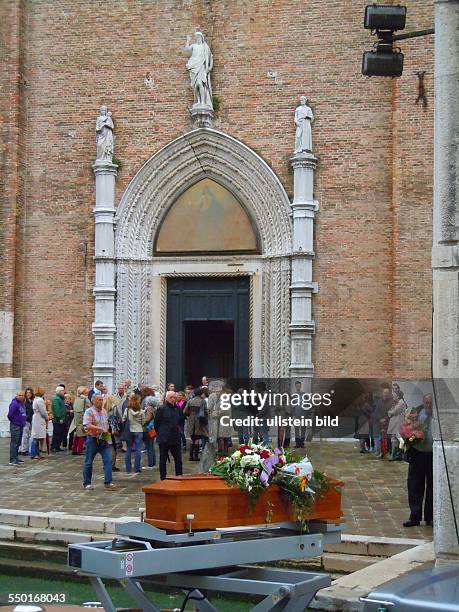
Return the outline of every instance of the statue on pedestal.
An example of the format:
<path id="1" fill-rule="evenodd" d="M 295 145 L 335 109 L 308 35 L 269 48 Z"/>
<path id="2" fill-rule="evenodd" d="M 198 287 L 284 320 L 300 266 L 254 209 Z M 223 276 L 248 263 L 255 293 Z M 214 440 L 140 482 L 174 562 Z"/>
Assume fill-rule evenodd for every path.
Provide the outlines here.
<path id="1" fill-rule="evenodd" d="M 102 105 L 99 110 L 99 115 L 96 124 L 96 161 L 107 161 L 112 163 L 112 159 L 114 150 L 114 137 L 113 135 L 114 125 L 111 112 L 108 112 L 106 106 Z"/>
<path id="2" fill-rule="evenodd" d="M 195 32 L 195 43 L 191 43 L 191 38 L 189 35 L 184 49 L 192 54 L 186 65 L 190 75 L 191 86 L 193 90 L 194 100 L 194 106 L 205 107 L 213 109 L 211 80 L 210 75 L 213 65 L 213 58 L 211 50 L 205 41 L 204 36 L 201 32 Z"/>
<path id="3" fill-rule="evenodd" d="M 305 151 L 312 152 L 312 136 L 311 123 L 314 118 L 312 110 L 307 104 L 307 100 L 305 96 L 300 96 L 300 104 L 295 111 L 295 123 L 296 127 L 295 140 L 295 146 L 294 153 L 300 153 Z"/>

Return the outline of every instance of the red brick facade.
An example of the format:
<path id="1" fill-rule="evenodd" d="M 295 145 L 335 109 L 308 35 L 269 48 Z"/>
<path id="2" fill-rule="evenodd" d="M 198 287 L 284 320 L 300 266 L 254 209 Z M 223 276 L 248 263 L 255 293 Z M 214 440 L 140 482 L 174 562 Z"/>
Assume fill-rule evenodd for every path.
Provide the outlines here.
<path id="1" fill-rule="evenodd" d="M 199 27 L 205 32 L 214 56 L 213 89 L 219 104 L 216 127 L 245 143 L 266 160 L 292 195 L 293 114 L 300 94 L 305 93 L 314 111 L 313 144 L 319 162 L 314 193 L 320 204 L 316 225 L 316 256 L 313 273 L 320 289 L 314 300 L 315 335 L 313 360 L 318 376 L 363 376 L 424 377 L 430 373 L 431 282 L 430 269 L 433 150 L 433 37 L 404 42 L 405 70 L 401 80 L 366 78 L 360 74 L 361 53 L 374 42 L 362 25 L 365 2 L 352 0 L 309 1 L 291 0 L 178 1 L 93 3 L 87 0 L 6 1 L 2 3 L 0 29 L 7 55 L 0 72 L 2 172 L 0 311 L 15 311 L 13 367 L 0 365 L 0 375 L 21 375 L 26 384 L 41 382 L 49 388 L 62 379 L 75 385 L 90 379 L 93 354 L 91 324 L 93 320 L 94 180 L 91 164 L 95 156 L 94 129 L 98 106 L 104 102 L 113 113 L 116 129 L 116 157 L 123 163 L 117 179 L 116 202 L 140 166 L 163 146 L 189 128 L 188 109 L 193 102 L 183 50 L 186 36 Z M 408 29 L 433 26 L 432 0 L 408 1 Z M 418 70 L 426 71 L 427 109 L 417 104 Z M 150 88 L 143 81 L 148 72 L 154 82 Z"/>

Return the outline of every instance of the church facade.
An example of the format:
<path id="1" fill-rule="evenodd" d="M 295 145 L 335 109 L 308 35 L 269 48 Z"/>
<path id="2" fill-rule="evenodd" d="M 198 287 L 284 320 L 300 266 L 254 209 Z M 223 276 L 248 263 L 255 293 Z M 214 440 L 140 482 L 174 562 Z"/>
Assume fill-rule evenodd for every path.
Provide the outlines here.
<path id="1" fill-rule="evenodd" d="M 73 388 L 98 376 L 111 386 L 124 378 L 161 385 L 170 379 L 180 385 L 203 374 L 263 377 L 354 377 L 422 378 L 430 375 L 433 112 L 433 40 L 404 41 L 405 69 L 402 79 L 367 79 L 360 74 L 360 57 L 372 40 L 362 26 L 365 3 L 341 0 L 326 3 L 260 0 L 251 3 L 195 0 L 109 3 L 102 11 L 87 0 L 46 2 L 6 2 L 1 5 L 5 59 L 2 71 L 2 197 L 0 243 L 3 261 L 0 273 L 0 373 L 3 404 L 18 385 L 44 385 L 49 392 L 61 380 Z M 434 19 L 431 1 L 408 1 L 408 28 L 430 28 Z M 420 73 L 424 71 L 425 103 L 417 103 Z"/>

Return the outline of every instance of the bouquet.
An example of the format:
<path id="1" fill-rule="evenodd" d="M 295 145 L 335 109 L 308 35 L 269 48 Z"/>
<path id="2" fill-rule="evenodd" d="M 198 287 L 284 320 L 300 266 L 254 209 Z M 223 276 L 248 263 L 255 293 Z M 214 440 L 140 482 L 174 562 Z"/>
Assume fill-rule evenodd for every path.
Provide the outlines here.
<path id="1" fill-rule="evenodd" d="M 246 491 L 253 503 L 272 484 L 276 484 L 294 508 L 296 519 L 304 524 L 313 503 L 315 496 L 329 488 L 329 482 L 326 475 L 314 469 L 311 463 L 307 457 L 301 458 L 278 448 L 272 448 L 250 442 L 241 446 L 230 456 L 217 460 L 209 472 L 222 478 L 231 486 L 237 486 L 242 490 Z"/>
<path id="2" fill-rule="evenodd" d="M 407 452 L 412 448 L 418 449 L 422 449 L 426 439 L 428 423 L 426 422 L 420 422 L 418 419 L 419 414 L 415 411 L 413 411 L 408 414 L 405 421 L 400 428 L 399 446 Z"/>

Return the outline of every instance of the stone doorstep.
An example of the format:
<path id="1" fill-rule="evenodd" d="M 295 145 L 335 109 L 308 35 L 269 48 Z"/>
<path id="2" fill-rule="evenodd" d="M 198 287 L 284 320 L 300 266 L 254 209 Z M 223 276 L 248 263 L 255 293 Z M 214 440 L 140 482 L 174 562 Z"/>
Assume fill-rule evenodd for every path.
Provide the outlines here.
<path id="1" fill-rule="evenodd" d="M 435 561 L 435 556 L 433 542 L 429 542 L 402 552 L 335 580 L 330 587 L 320 590 L 309 606 L 311 609 L 335 611 L 340 610 L 344 612 L 361 612 L 364 606 L 358 599 L 367 595 L 389 581 L 398 578 L 410 571 L 427 567 L 433 565 Z"/>

